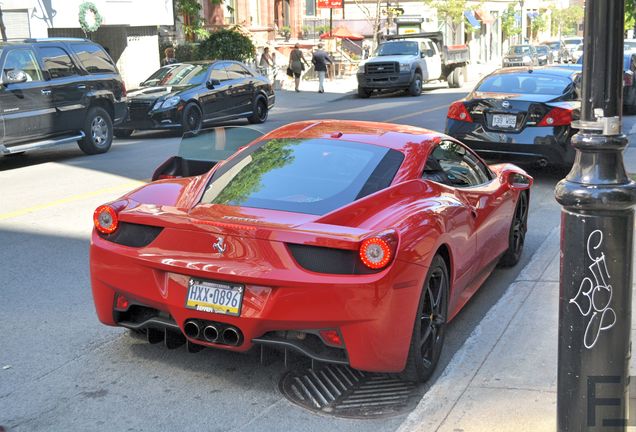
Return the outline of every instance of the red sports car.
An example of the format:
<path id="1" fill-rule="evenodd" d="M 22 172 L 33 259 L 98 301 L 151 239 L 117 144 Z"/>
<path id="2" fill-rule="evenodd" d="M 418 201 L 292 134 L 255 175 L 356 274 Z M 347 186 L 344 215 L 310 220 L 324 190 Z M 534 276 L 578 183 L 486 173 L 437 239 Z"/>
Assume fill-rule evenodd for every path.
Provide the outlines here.
<path id="1" fill-rule="evenodd" d="M 487 165 L 462 143 L 440 133 L 408 126 L 354 121 L 306 121 L 286 125 L 254 140 L 254 133 L 218 129 L 184 138 L 183 143 L 194 143 L 195 151 L 164 163 L 153 182 L 96 209 L 90 252 L 91 282 L 97 313 L 103 324 L 126 327 L 145 334 L 150 342 L 163 341 L 170 348 L 185 344 L 193 352 L 205 346 L 243 352 L 259 344 L 295 350 L 319 361 L 346 364 L 365 371 L 402 372 L 404 378 L 423 381 L 431 375 L 441 352 L 445 326 L 477 290 L 497 264 L 508 266 L 516 264 L 523 248 L 532 178 L 513 164 Z M 209 160 L 220 151 L 225 159 L 210 168 Z"/>

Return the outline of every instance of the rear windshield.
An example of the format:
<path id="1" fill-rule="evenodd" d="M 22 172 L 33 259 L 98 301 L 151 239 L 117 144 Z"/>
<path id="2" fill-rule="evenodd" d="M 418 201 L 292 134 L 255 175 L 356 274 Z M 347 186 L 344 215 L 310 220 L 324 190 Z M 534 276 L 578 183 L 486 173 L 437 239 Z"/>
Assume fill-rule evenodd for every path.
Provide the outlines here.
<path id="1" fill-rule="evenodd" d="M 552 75 L 545 75 L 534 73 L 512 73 L 508 74 L 499 74 L 486 77 L 475 90 L 480 92 L 515 93 L 560 95 L 565 93 L 567 88 L 574 83 L 568 78 Z"/>
<path id="2" fill-rule="evenodd" d="M 206 203 L 240 206 L 322 215 L 389 186 L 403 159 L 402 153 L 384 147 L 346 141 L 317 139 L 274 139 L 257 144 L 231 160 L 216 171 L 206 189 L 201 202 Z"/>
<path id="3" fill-rule="evenodd" d="M 90 73 L 117 73 L 116 68 L 110 56 L 98 45 L 90 43 L 74 43 L 70 45 L 72 50 L 79 57 L 80 61 L 86 70 Z"/>
<path id="4" fill-rule="evenodd" d="M 529 46 L 513 46 L 509 48 L 508 54 L 513 54 L 518 55 L 528 53 L 532 52 L 531 51 L 531 47 Z"/>
<path id="5" fill-rule="evenodd" d="M 580 38 L 567 38 L 569 39 L 564 39 L 564 43 L 567 45 L 577 45 L 583 43 L 583 40 Z"/>

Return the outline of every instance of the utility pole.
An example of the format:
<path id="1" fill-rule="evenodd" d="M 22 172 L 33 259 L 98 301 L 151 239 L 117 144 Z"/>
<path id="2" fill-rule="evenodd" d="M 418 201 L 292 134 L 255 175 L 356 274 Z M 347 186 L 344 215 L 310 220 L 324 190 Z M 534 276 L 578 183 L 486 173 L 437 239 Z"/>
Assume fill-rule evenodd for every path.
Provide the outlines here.
<path id="1" fill-rule="evenodd" d="M 558 369 L 557 398 L 557 431 L 562 432 L 609 430 L 625 431 L 627 426 L 631 314 L 632 254 L 634 223 L 633 206 L 636 202 L 636 184 L 627 177 L 622 154 L 627 145 L 627 138 L 621 131 L 623 53 L 624 0 L 587 0 L 585 5 L 583 70 L 582 75 L 581 120 L 572 124 L 580 131 L 571 139 L 577 155 L 569 175 L 556 186 L 555 197 L 562 207 L 561 228 L 561 260 L 559 304 Z"/>
<path id="2" fill-rule="evenodd" d="M 2 41 L 7 41 L 6 28 L 4 24 L 2 10 L 1 6 L 0 9 L 0 35 L 2 39 Z"/>

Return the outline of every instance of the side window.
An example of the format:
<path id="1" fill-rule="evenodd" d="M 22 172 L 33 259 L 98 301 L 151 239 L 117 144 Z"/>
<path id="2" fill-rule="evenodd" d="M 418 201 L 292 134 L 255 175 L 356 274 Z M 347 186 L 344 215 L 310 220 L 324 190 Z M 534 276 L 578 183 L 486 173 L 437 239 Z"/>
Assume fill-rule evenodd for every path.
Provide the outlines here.
<path id="1" fill-rule="evenodd" d="M 38 63 L 34 52 L 30 49 L 14 49 L 7 53 L 2 69 L 3 74 L 5 74 L 20 70 L 24 72 L 27 77 L 27 81 L 43 81 L 43 76 L 42 71 Z"/>
<path id="2" fill-rule="evenodd" d="M 237 79 L 248 78 L 252 76 L 250 72 L 246 70 L 243 66 L 235 63 L 230 63 L 225 65 L 228 75 L 229 79 Z"/>
<path id="3" fill-rule="evenodd" d="M 221 82 L 229 80 L 228 75 L 226 69 L 225 70 L 224 64 L 215 64 L 212 68 L 212 69 L 210 73 L 210 79 L 215 79 Z"/>
<path id="4" fill-rule="evenodd" d="M 70 57 L 63 49 L 56 47 L 41 47 L 40 51 L 45 68 L 49 72 L 51 79 L 60 78 L 77 75 L 77 71 Z"/>
<path id="5" fill-rule="evenodd" d="M 434 181 L 454 187 L 467 187 L 476 186 L 485 183 L 490 180 L 490 175 L 488 169 L 475 157 L 462 146 L 454 142 L 448 141 L 444 141 L 436 146 L 429 156 L 423 173 L 422 178 Z"/>
<path id="6" fill-rule="evenodd" d="M 70 45 L 72 50 L 78 57 L 84 68 L 91 74 L 104 73 L 117 73 L 116 67 L 110 57 L 99 45 L 91 43 L 72 43 Z"/>

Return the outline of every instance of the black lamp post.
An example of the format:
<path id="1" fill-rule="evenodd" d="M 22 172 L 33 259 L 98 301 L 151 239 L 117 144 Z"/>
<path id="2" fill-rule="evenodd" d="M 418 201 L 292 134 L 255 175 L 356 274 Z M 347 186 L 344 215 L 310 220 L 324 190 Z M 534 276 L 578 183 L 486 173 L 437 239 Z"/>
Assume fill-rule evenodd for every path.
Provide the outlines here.
<path id="1" fill-rule="evenodd" d="M 581 119 L 576 126 L 580 131 L 571 139 L 577 154 L 569 175 L 556 186 L 556 199 L 563 206 L 561 225 L 561 266 L 559 300 L 557 431 L 626 430 L 628 375 L 628 363 L 630 352 L 632 258 L 634 220 L 633 206 L 636 201 L 636 186 L 625 173 L 622 153 L 627 144 L 627 137 L 621 133 L 623 54 L 624 0 L 586 0 L 585 11 Z"/>

